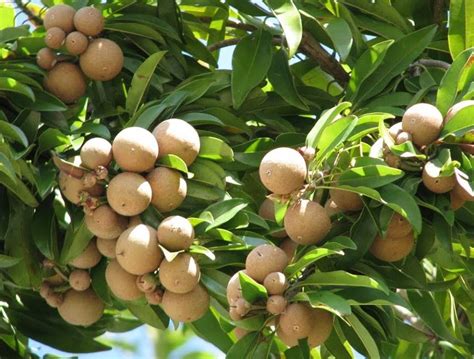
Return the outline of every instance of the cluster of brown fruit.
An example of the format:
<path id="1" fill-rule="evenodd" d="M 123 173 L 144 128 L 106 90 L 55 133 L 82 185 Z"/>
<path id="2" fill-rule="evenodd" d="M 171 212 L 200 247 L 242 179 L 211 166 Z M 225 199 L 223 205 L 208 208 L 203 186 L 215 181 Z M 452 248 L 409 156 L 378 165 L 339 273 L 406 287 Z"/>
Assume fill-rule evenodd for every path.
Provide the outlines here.
<path id="1" fill-rule="evenodd" d="M 253 249 L 247 257 L 245 269 L 233 275 L 230 280 L 227 287 L 227 298 L 230 308 L 229 313 L 232 320 L 237 321 L 253 316 L 262 312 L 262 303 L 249 303 L 244 299 L 240 280 L 240 272 L 244 273 L 265 287 L 269 296 L 266 301 L 264 309 L 270 316 L 269 325 L 276 327 L 277 336 L 289 347 L 298 346 L 298 340 L 307 338 L 309 346 L 313 348 L 322 344 L 329 336 L 332 330 L 333 322 L 333 316 L 325 310 L 312 308 L 307 304 L 298 302 L 288 303 L 288 280 L 283 272 L 290 261 L 284 250 L 269 244 L 264 244 Z M 246 334 L 245 330 L 237 327 L 236 334 L 239 338 Z"/>
<path id="2" fill-rule="evenodd" d="M 90 325 L 102 316 L 103 304 L 90 287 L 90 277 L 87 270 L 97 265 L 103 256 L 111 259 L 106 270 L 106 281 L 111 291 L 116 297 L 127 301 L 140 299 L 145 296 L 149 304 L 161 304 L 165 312 L 175 321 L 192 321 L 202 316 L 210 305 L 207 291 L 200 284 L 200 271 L 198 263 L 190 254 L 184 252 L 189 248 L 194 240 L 194 229 L 188 220 L 180 216 L 171 216 L 164 219 L 156 229 L 142 223 L 139 216 L 150 204 L 162 212 L 168 212 L 177 208 L 184 200 L 187 190 L 186 182 L 178 171 L 164 167 L 154 167 L 158 158 L 170 154 L 178 156 L 189 166 L 199 154 L 200 142 L 197 131 L 186 122 L 178 119 L 170 119 L 162 122 L 151 132 L 139 127 L 129 127 L 118 133 L 112 144 L 103 139 L 93 138 L 84 143 L 80 153 L 79 166 L 60 162 L 59 186 L 64 197 L 75 204 L 84 206 L 86 227 L 97 237 L 90 242 L 85 251 L 68 264 L 74 269 L 69 275 L 69 284 L 64 295 L 58 293 L 65 290 L 46 283 L 42 292 L 48 303 L 57 308 L 64 320 L 77 325 Z M 73 308 L 83 306 L 82 301 L 94 302 L 88 316 Z M 122 171 L 111 178 L 111 166 L 114 161 Z M 100 197 L 106 190 L 106 199 Z M 169 255 L 164 259 L 164 252 Z"/>
<path id="3" fill-rule="evenodd" d="M 75 102 L 85 94 L 87 86 L 87 78 L 98 81 L 109 81 L 118 75 L 122 69 L 124 60 L 122 51 L 118 45 L 112 40 L 96 37 L 104 30 L 104 18 L 98 9 L 91 7 L 85 7 L 76 11 L 72 6 L 61 4 L 49 8 L 44 17 L 44 26 L 46 30 L 45 43 L 46 47 L 37 52 L 37 64 L 48 72 L 44 82 L 45 88 L 67 104 Z M 72 57 L 59 54 L 79 56 L 79 66 L 72 62 L 68 61 Z"/>

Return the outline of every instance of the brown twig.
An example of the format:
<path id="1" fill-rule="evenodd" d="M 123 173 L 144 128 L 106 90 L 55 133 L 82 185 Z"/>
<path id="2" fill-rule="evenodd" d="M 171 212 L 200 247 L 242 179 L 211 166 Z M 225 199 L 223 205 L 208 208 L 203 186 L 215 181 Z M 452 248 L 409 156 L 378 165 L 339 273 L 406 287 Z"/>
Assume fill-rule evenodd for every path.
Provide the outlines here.
<path id="1" fill-rule="evenodd" d="M 43 20 L 38 16 L 33 13 L 27 6 L 29 2 L 25 4 L 20 0 L 14 0 L 17 7 L 23 12 L 27 15 L 28 19 L 32 24 L 36 26 L 40 26 L 43 24 Z"/>
<path id="2" fill-rule="evenodd" d="M 428 59 L 420 59 L 412 64 L 411 66 L 421 66 L 435 68 L 449 69 L 450 65 L 449 63 L 440 60 Z"/>
<path id="3" fill-rule="evenodd" d="M 443 0 L 434 0 L 433 3 L 433 22 L 439 25 L 442 23 L 443 19 L 444 5 L 445 1 Z"/>

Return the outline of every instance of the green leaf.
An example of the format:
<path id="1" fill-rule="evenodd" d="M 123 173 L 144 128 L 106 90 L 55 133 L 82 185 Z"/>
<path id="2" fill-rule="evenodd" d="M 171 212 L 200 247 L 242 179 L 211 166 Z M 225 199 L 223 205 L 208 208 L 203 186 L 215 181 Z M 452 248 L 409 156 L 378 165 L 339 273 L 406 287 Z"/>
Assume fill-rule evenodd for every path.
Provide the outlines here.
<path id="1" fill-rule="evenodd" d="M 301 292 L 295 295 L 293 299 L 295 301 L 306 301 L 310 303 L 313 308 L 320 308 L 324 309 L 329 310 L 339 316 L 349 315 L 352 313 L 350 305 L 344 298 L 332 292 L 328 291 L 320 290 L 322 291 L 317 291 Z"/>
<path id="2" fill-rule="evenodd" d="M 268 32 L 261 29 L 243 38 L 237 45 L 234 51 L 232 59 L 232 77 L 231 81 L 233 106 L 237 109 L 240 107 L 251 90 L 259 84 L 264 79 L 271 64 L 272 58 L 272 35 Z"/>
<path id="3" fill-rule="evenodd" d="M 243 209 L 247 207 L 248 203 L 242 199 L 236 198 L 219 202 L 211 205 L 206 208 L 202 213 L 208 213 L 212 216 L 213 220 L 212 224 L 206 228 L 206 231 L 216 228 L 229 221 L 233 218 Z"/>
<path id="4" fill-rule="evenodd" d="M 13 7 L 14 6 L 9 6 L 6 4 L 2 4 L 0 7 L 0 30 L 2 30 L 9 27 L 14 27 L 15 25 L 15 11 Z"/>
<path id="5" fill-rule="evenodd" d="M 35 213 L 31 225 L 32 235 L 36 246 L 45 257 L 56 261 L 58 254 L 57 231 L 55 214 L 53 206 L 54 194 L 40 204 Z"/>
<path id="6" fill-rule="evenodd" d="M 474 4 L 468 0 L 450 0 L 449 17 L 448 38 L 449 50 L 453 59 L 454 59 L 463 51 L 474 46 L 474 19 L 471 15 L 474 11 Z"/>
<path id="7" fill-rule="evenodd" d="M 193 322 L 188 324 L 192 328 L 194 332 L 202 338 L 211 343 L 217 347 L 224 352 L 229 351 L 233 344 L 233 343 L 228 334 L 222 328 L 218 319 L 219 317 L 214 309 L 209 309 L 203 317 Z"/>
<path id="8" fill-rule="evenodd" d="M 266 288 L 244 273 L 240 270 L 239 275 L 240 284 L 242 289 L 242 294 L 245 300 L 251 304 L 260 299 L 265 300 L 268 298 L 268 294 Z"/>
<path id="9" fill-rule="evenodd" d="M 149 26 L 141 24 L 135 23 L 117 23 L 119 22 L 109 23 L 109 22 L 105 25 L 105 29 L 111 31 L 140 36 L 154 40 L 161 43 L 165 43 L 163 36 L 158 32 Z"/>
<path id="10" fill-rule="evenodd" d="M 0 30 L 0 44 L 14 40 L 18 39 L 20 37 L 29 35 L 29 26 L 25 25 L 21 26 L 15 27 L 7 27 Z"/>
<path id="11" fill-rule="evenodd" d="M 126 103 L 126 108 L 130 115 L 131 116 L 135 116 L 134 115 L 143 101 L 146 93 L 149 87 L 151 79 L 159 63 L 163 58 L 167 51 L 161 51 L 156 53 L 155 53 L 146 59 L 138 68 L 134 74 L 132 79 L 131 86 L 128 93 Z"/>
<path id="12" fill-rule="evenodd" d="M 0 254 L 0 267 L 1 269 L 8 268 L 14 266 L 19 263 L 22 259 L 20 258 L 8 256 L 9 255 Z"/>
<path id="13" fill-rule="evenodd" d="M 404 173 L 402 170 L 387 166 L 381 165 L 367 165 L 369 166 L 351 168 L 343 172 L 338 179 L 338 183 L 342 185 L 359 186 L 364 186 L 372 188 L 377 188 L 395 181 L 403 177 Z"/>
<path id="14" fill-rule="evenodd" d="M 47 128 L 38 138 L 38 146 L 37 153 L 40 154 L 46 151 L 62 145 L 70 145 L 71 143 L 69 137 L 63 134 L 60 130 L 53 128 Z"/>
<path id="15" fill-rule="evenodd" d="M 12 183 L 16 184 L 20 181 L 16 176 L 15 169 L 11 161 L 10 160 L 4 153 L 0 152 L 0 173 L 2 173 L 6 175 Z"/>
<path id="16" fill-rule="evenodd" d="M 341 118 L 337 120 L 330 124 L 323 130 L 322 135 L 318 143 L 317 142 L 317 147 L 319 150 L 316 155 L 316 159 L 320 161 L 326 158 L 335 149 L 347 139 L 357 124 L 358 120 L 356 116 L 352 115 L 350 116 Z"/>
<path id="17" fill-rule="evenodd" d="M 23 84 L 13 78 L 9 77 L 0 77 L 0 92 L 4 91 L 11 92 L 22 95 L 33 101 L 35 100 L 35 96 L 32 90 L 29 86 Z"/>
<path id="18" fill-rule="evenodd" d="M 331 255 L 341 255 L 345 254 L 341 251 L 328 249 L 329 248 L 320 247 L 322 248 L 316 248 L 306 253 L 299 259 L 294 263 L 290 264 L 284 271 L 287 277 L 291 277 L 296 274 L 301 270 L 311 264 L 319 260 L 319 259 L 327 257 Z"/>
<path id="19" fill-rule="evenodd" d="M 368 288 L 348 288 L 337 292 L 338 295 L 346 299 L 350 305 L 387 305 L 391 306 L 396 305 L 404 307 L 409 309 L 409 307 L 405 300 L 400 296 L 398 294 L 391 291 L 387 294 L 380 291 Z"/>
<path id="20" fill-rule="evenodd" d="M 252 353 L 256 346 L 258 341 L 259 333 L 257 332 L 251 332 L 243 337 L 232 346 L 226 355 L 226 359 L 239 359 L 248 358 L 250 353 Z"/>
<path id="21" fill-rule="evenodd" d="M 111 139 L 111 134 L 109 129 L 105 125 L 97 123 L 90 121 L 88 121 L 83 123 L 81 127 L 72 132 L 74 134 L 93 134 L 99 137 L 109 140 Z"/>
<path id="22" fill-rule="evenodd" d="M 335 17 L 330 19 L 324 26 L 326 31 L 330 37 L 342 61 L 346 60 L 350 52 L 352 47 L 353 41 L 351 30 L 347 22 L 343 18 Z"/>
<path id="23" fill-rule="evenodd" d="M 234 154 L 232 148 L 226 143 L 222 140 L 216 137 L 210 137 L 206 136 L 200 138 L 200 148 L 199 157 L 218 161 L 222 161 L 229 162 L 233 160 Z"/>
<path id="24" fill-rule="evenodd" d="M 179 171 L 184 173 L 188 173 L 188 169 L 185 162 L 179 157 L 175 155 L 171 154 L 168 154 L 161 157 L 160 158 L 156 163 L 160 165 L 168 168 L 175 169 Z"/>
<path id="25" fill-rule="evenodd" d="M 92 238 L 93 238 L 93 234 L 88 230 L 83 218 L 76 227 L 71 225 L 67 229 L 63 245 L 60 256 L 60 263 L 64 264 L 68 264 L 72 260 L 81 254 L 87 246 Z"/>
<path id="26" fill-rule="evenodd" d="M 180 115 L 180 119 L 184 120 L 185 121 L 194 126 L 205 125 L 209 125 L 224 126 L 225 124 L 217 117 L 208 113 L 204 113 L 190 112 L 192 113 L 187 113 L 183 115 Z"/>
<path id="27" fill-rule="evenodd" d="M 290 59 L 296 54 L 302 38 L 303 32 L 302 23 L 298 8 L 297 8 L 292 0 L 266 0 L 269 6 L 279 21 L 284 33 L 288 46 Z"/>
<path id="28" fill-rule="evenodd" d="M 155 328 L 159 329 L 164 330 L 168 328 L 169 320 L 168 318 L 160 307 L 156 306 L 145 305 L 128 302 L 126 305 L 132 314 L 145 323 Z"/>
<path id="29" fill-rule="evenodd" d="M 14 181 L 4 173 L 0 172 L 0 183 L 2 184 L 18 198 L 26 204 L 31 207 L 37 207 L 38 203 L 35 197 L 30 190 L 22 181 L 18 180 Z"/>
<path id="30" fill-rule="evenodd" d="M 470 105 L 463 108 L 456 113 L 446 124 L 441 131 L 440 138 L 444 138 L 452 134 L 456 134 L 456 136 L 461 136 L 470 131 L 474 130 L 474 124 L 473 120 L 474 112 L 474 105 Z"/>
<path id="31" fill-rule="evenodd" d="M 28 147 L 28 140 L 26 136 L 22 130 L 18 127 L 8 122 L 1 120 L 0 121 L 0 134 L 10 139 L 23 145 L 25 148 Z"/>
<path id="32" fill-rule="evenodd" d="M 362 342 L 368 354 L 368 357 L 372 359 L 380 359 L 380 354 L 376 343 L 374 339 L 366 328 L 354 314 L 349 315 L 345 317 L 345 318 L 357 335 Z"/>

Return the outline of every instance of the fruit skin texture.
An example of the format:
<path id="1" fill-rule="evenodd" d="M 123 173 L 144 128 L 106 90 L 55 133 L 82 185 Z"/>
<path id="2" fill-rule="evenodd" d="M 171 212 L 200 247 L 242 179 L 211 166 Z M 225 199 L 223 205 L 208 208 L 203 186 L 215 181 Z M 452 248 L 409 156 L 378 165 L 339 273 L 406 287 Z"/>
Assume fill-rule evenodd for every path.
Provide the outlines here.
<path id="1" fill-rule="evenodd" d="M 62 62 L 53 67 L 46 76 L 44 84 L 47 90 L 57 97 L 62 101 L 67 104 L 73 103 L 85 95 L 87 86 L 86 80 L 83 73 L 77 65 L 66 62 Z"/>
<path id="2" fill-rule="evenodd" d="M 162 301 L 162 307 L 166 314 L 173 320 L 183 322 L 191 322 L 200 318 L 205 314 L 209 307 L 210 300 L 209 295 L 205 289 L 200 285 L 198 285 L 190 292 L 182 294 L 173 293 L 167 290 L 164 293 Z"/>
<path id="3" fill-rule="evenodd" d="M 288 286 L 288 284 L 287 280 L 285 276 L 282 272 L 274 272 L 269 274 L 264 278 L 263 284 L 267 290 L 268 293 L 272 295 L 280 295 L 284 293 Z"/>
<path id="4" fill-rule="evenodd" d="M 184 250 L 190 247 L 190 246 L 194 240 L 194 229 L 191 223 L 186 218 L 179 216 L 170 216 L 163 220 L 158 227 L 157 232 L 158 242 L 164 247 L 170 251 L 175 251 Z"/>
<path id="5" fill-rule="evenodd" d="M 157 167 L 148 174 L 147 179 L 151 186 L 152 192 L 151 204 L 161 212 L 169 212 L 179 207 L 186 197 L 187 191 L 187 184 L 185 180 L 179 172 L 165 167 Z"/>
<path id="6" fill-rule="evenodd" d="M 277 194 L 288 194 L 303 187 L 307 171 L 306 162 L 301 154 L 297 151 L 290 148 L 283 147 L 272 150 L 265 155 L 262 160 L 259 169 L 260 178 L 264 186 L 270 191 Z"/>
<path id="7" fill-rule="evenodd" d="M 87 47 L 88 47 L 89 41 L 86 36 L 82 33 L 78 31 L 74 31 L 67 35 L 65 41 L 65 46 L 68 52 L 72 55 L 79 55 L 86 51 Z"/>
<path id="8" fill-rule="evenodd" d="M 467 191 L 456 181 L 455 185 L 452 191 L 452 194 L 462 200 L 465 201 L 473 202 L 474 200 L 474 194 L 472 194 Z"/>
<path id="9" fill-rule="evenodd" d="M 312 309 L 312 316 L 313 326 L 308 337 L 308 343 L 310 348 L 314 348 L 320 345 L 326 341 L 329 337 L 331 333 L 333 326 L 333 316 L 327 311 L 321 309 Z"/>
<path id="10" fill-rule="evenodd" d="M 331 199 L 335 204 L 339 210 L 344 211 L 357 211 L 363 209 L 363 204 L 362 200 L 358 194 L 353 192 L 341 190 L 342 189 L 336 189 L 332 188 L 334 189 L 330 189 L 330 195 Z"/>
<path id="11" fill-rule="evenodd" d="M 46 30 L 47 30 L 53 27 L 57 27 L 61 28 L 64 32 L 68 33 L 72 31 L 74 27 L 73 19 L 76 12 L 74 8 L 68 5 L 60 4 L 61 5 L 56 5 L 48 9 L 45 14 L 43 21 L 43 24 Z"/>
<path id="12" fill-rule="evenodd" d="M 194 162 L 200 150 L 200 141 L 198 133 L 193 126 L 182 120 L 178 119 L 169 119 L 162 122 L 153 130 L 153 134 L 160 145 L 160 157 L 161 157 L 167 154 L 173 154 L 181 158 L 186 164 L 188 166 Z"/>
<path id="13" fill-rule="evenodd" d="M 50 70 L 56 65 L 57 61 L 57 57 L 55 52 L 50 49 L 46 47 L 39 50 L 36 57 L 36 61 L 38 66 L 46 70 Z"/>
<path id="14" fill-rule="evenodd" d="M 273 295 L 268 298 L 266 306 L 267 311 L 272 314 L 276 315 L 280 314 L 285 311 L 285 310 L 287 306 L 287 301 L 283 296 L 279 295 Z"/>
<path id="15" fill-rule="evenodd" d="M 267 220 L 269 220 L 275 222 L 275 211 L 274 204 L 272 200 L 268 198 L 266 198 L 262 203 L 260 206 L 258 214 L 263 218 Z M 288 235 L 287 234 L 285 230 L 281 230 L 281 231 L 274 232 L 270 234 L 272 237 L 277 238 L 284 238 Z"/>
<path id="16" fill-rule="evenodd" d="M 142 275 L 153 271 L 157 269 L 163 259 L 163 255 L 158 245 L 155 229 L 145 224 L 141 224 L 124 231 L 117 240 L 116 249 L 116 257 L 120 265 L 129 273 L 137 275 Z"/>
<path id="17" fill-rule="evenodd" d="M 299 201 L 296 205 L 291 206 L 287 211 L 284 220 L 284 227 L 290 238 L 296 243 L 305 245 L 318 243 L 327 235 L 331 228 L 331 221 L 325 209 L 316 202 L 304 199 Z"/>
<path id="18" fill-rule="evenodd" d="M 128 222 L 126 217 L 121 216 L 114 211 L 113 211 L 111 207 L 107 205 L 103 205 L 94 210 L 93 215 L 85 215 L 85 223 L 87 227 L 95 236 L 107 239 L 114 239 L 120 236 L 120 235 L 127 227 Z"/>
<path id="19" fill-rule="evenodd" d="M 187 293 L 194 289 L 198 285 L 200 277 L 200 269 L 198 264 L 191 255 L 185 253 L 181 253 L 170 262 L 165 259 L 161 263 L 159 271 L 159 278 L 162 285 L 168 290 L 174 293 L 181 293 L 179 294 Z"/>
<path id="20" fill-rule="evenodd" d="M 279 323 L 281 330 L 290 336 L 295 338 L 300 339 L 304 338 L 308 336 L 312 328 L 312 312 L 311 308 L 304 304 L 300 303 L 293 303 L 288 305 L 285 311 L 281 314 L 280 318 Z"/>
<path id="21" fill-rule="evenodd" d="M 399 238 L 395 238 L 387 237 L 384 239 L 379 236 L 376 237 L 370 249 L 373 256 L 380 260 L 388 262 L 395 262 L 400 260 L 407 256 L 411 251 L 414 246 L 414 237 L 412 232 L 407 235 L 407 236 Z"/>
<path id="22" fill-rule="evenodd" d="M 114 177 L 109 183 L 107 190 L 107 199 L 110 206 L 118 213 L 125 216 L 135 216 L 145 211 L 150 203 L 152 195 L 152 190 L 150 185 L 143 176 L 132 172 L 123 172 Z"/>
<path id="23" fill-rule="evenodd" d="M 85 142 L 81 149 L 80 154 L 82 165 L 90 169 L 94 169 L 100 166 L 107 167 L 112 160 L 112 145 L 105 139 L 96 137 L 88 140 Z"/>
<path id="24" fill-rule="evenodd" d="M 273 272 L 282 272 L 288 264 L 288 258 L 285 252 L 281 249 L 273 245 L 263 244 L 253 249 L 247 256 L 245 266 L 246 270 L 246 274 L 258 282 L 262 283 L 267 275 Z"/>
<path id="25" fill-rule="evenodd" d="M 108 258 L 115 258 L 116 256 L 115 251 L 117 239 L 107 239 L 98 237 L 96 240 L 96 243 L 98 251 L 104 256 Z"/>
<path id="26" fill-rule="evenodd" d="M 112 145 L 114 159 L 122 170 L 133 172 L 143 172 L 153 168 L 157 159 L 159 151 L 158 144 L 153 135 L 148 131 L 142 128 L 136 127 L 128 127 L 119 132 L 115 138 Z"/>
<path id="27" fill-rule="evenodd" d="M 81 292 L 73 290 L 70 290 L 65 293 L 63 303 L 58 307 L 58 311 L 61 317 L 67 322 L 74 325 L 88 326 L 98 321 L 102 316 L 105 305 L 92 289 L 88 289 Z"/>
<path id="28" fill-rule="evenodd" d="M 407 109 L 402 119 L 402 123 L 403 131 L 410 133 L 413 138 L 413 142 L 418 146 L 428 145 L 438 138 L 443 125 L 443 119 L 442 115 L 438 109 L 432 105 L 424 103 L 418 103 Z"/>
<path id="29" fill-rule="evenodd" d="M 78 10 L 75 15 L 73 20 L 75 28 L 79 31 L 85 35 L 90 36 L 95 36 L 102 32 L 104 28 L 104 19 L 100 11 L 94 8 L 89 6 L 90 7 L 84 7 Z"/>
<path id="30" fill-rule="evenodd" d="M 426 188 L 432 192 L 440 194 L 442 193 L 446 193 L 450 191 L 455 187 L 456 183 L 456 179 L 454 175 L 443 177 L 431 177 L 429 173 L 429 167 L 432 165 L 428 162 L 423 169 L 422 178 L 423 183 Z"/>
<path id="31" fill-rule="evenodd" d="M 100 38 L 95 40 L 91 41 L 86 51 L 80 56 L 79 63 L 82 70 L 86 76 L 93 80 L 100 81 L 108 81 L 114 78 L 119 74 L 123 67 L 124 58 L 122 50 L 115 42 L 108 39 Z"/>
<path id="32" fill-rule="evenodd" d="M 288 260 L 288 263 L 291 263 L 293 260 L 298 244 L 290 239 L 289 238 L 285 238 L 280 244 L 279 247 L 284 251 L 287 256 Z"/>
<path id="33" fill-rule="evenodd" d="M 329 198 L 326 202 L 324 207 L 329 217 L 333 217 L 332 216 L 340 213 L 344 211 L 343 210 L 339 208 L 335 202 L 330 198 Z"/>
<path id="34" fill-rule="evenodd" d="M 82 253 L 77 257 L 72 260 L 69 264 L 77 268 L 84 269 L 88 269 L 93 267 L 97 265 L 100 261 L 102 257 L 97 248 L 95 241 L 91 240 L 88 245 Z"/>
<path id="35" fill-rule="evenodd" d="M 58 49 L 63 45 L 66 35 L 66 34 L 61 28 L 57 27 L 53 27 L 49 29 L 48 29 L 46 33 L 45 39 L 45 43 L 49 48 L 54 49 Z"/>
<path id="36" fill-rule="evenodd" d="M 408 220 L 406 219 L 398 213 L 394 213 L 389 223 L 386 234 L 386 237 L 397 238 L 405 237 L 406 236 L 412 231 L 412 227 Z"/>
<path id="37" fill-rule="evenodd" d="M 100 196 L 103 192 L 104 188 L 99 184 L 97 184 L 91 187 L 86 187 L 83 183 L 81 179 L 76 178 L 61 171 L 58 177 L 58 181 L 61 192 L 65 198 L 74 204 L 78 204 L 81 200 L 81 192 L 86 192 L 93 196 Z"/>
<path id="38" fill-rule="evenodd" d="M 130 301 L 138 299 L 142 297 L 143 293 L 139 289 L 136 284 L 137 276 L 131 274 L 124 270 L 117 261 L 118 260 L 113 260 L 108 264 L 105 272 L 105 276 L 107 284 L 113 294 L 118 298 L 123 300 Z"/>
<path id="39" fill-rule="evenodd" d="M 82 270 L 75 270 L 70 273 L 69 278 L 69 282 L 72 288 L 77 291 L 83 291 L 89 288 L 91 283 L 91 278 L 88 271 Z"/>
<path id="40" fill-rule="evenodd" d="M 242 272 L 248 275 L 248 274 L 245 270 L 241 270 L 241 271 L 236 272 L 230 279 L 227 285 L 226 292 L 226 294 L 229 305 L 233 305 L 238 299 L 242 298 L 242 291 L 240 283 L 240 278 L 239 273 Z"/>

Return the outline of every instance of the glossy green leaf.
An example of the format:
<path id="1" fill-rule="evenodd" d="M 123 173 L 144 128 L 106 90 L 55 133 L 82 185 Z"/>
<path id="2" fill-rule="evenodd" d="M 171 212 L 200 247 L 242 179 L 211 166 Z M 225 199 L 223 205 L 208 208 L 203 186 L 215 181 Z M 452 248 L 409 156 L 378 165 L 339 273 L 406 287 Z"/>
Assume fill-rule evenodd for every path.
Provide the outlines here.
<path id="1" fill-rule="evenodd" d="M 474 118 L 474 105 L 470 105 L 463 108 L 456 113 L 443 128 L 440 135 L 440 138 L 444 138 L 451 134 L 456 134 L 456 136 L 461 136 L 470 131 L 474 130 L 474 123 L 472 119 Z"/>
<path id="2" fill-rule="evenodd" d="M 313 308 L 321 308 L 329 310 L 339 316 L 349 315 L 352 313 L 351 308 L 349 302 L 342 297 L 335 293 L 328 291 L 320 290 L 322 291 L 317 291 L 301 292 L 295 295 L 294 300 L 297 301 L 308 301 Z"/>
<path id="3" fill-rule="evenodd" d="M 347 116 L 349 117 L 344 117 L 337 120 L 328 125 L 322 132 L 322 135 L 317 144 L 318 151 L 315 158 L 319 161 L 323 160 L 327 156 L 347 139 L 357 124 L 358 120 L 357 116 Z"/>
<path id="4" fill-rule="evenodd" d="M 291 277 L 296 274 L 301 270 L 305 268 L 309 265 L 317 261 L 322 258 L 333 255 L 341 255 L 345 254 L 341 251 L 333 250 L 326 248 L 322 247 L 320 248 L 316 248 L 306 253 L 299 259 L 294 263 L 290 264 L 284 271 L 287 276 Z"/>
<path id="5" fill-rule="evenodd" d="M 0 91 L 10 92 L 22 95 L 33 101 L 35 100 L 35 96 L 32 90 L 29 86 L 25 85 L 13 78 L 9 77 L 0 77 Z"/>
<path id="6" fill-rule="evenodd" d="M 0 254 L 0 269 L 7 268 L 14 266 L 19 263 L 22 259 L 21 258 L 13 257 L 6 255 Z"/>
<path id="7" fill-rule="evenodd" d="M 241 271 L 239 274 L 240 285 L 242 289 L 242 294 L 245 300 L 251 304 L 259 300 L 265 300 L 268 298 L 268 294 L 266 288 L 247 275 Z"/>
<path id="8" fill-rule="evenodd" d="M 303 33 L 301 18 L 298 9 L 292 0 L 267 0 L 267 2 L 280 23 L 284 32 L 288 47 L 288 54 L 290 58 L 295 55 L 302 39 Z"/>
<path id="9" fill-rule="evenodd" d="M 60 255 L 60 259 L 59 259 L 62 264 L 66 264 L 68 263 L 82 253 L 89 243 L 92 238 L 93 238 L 93 234 L 88 230 L 84 218 L 76 227 L 72 226 L 69 226 L 66 232 L 63 246 Z"/>
<path id="10" fill-rule="evenodd" d="M 18 39 L 20 37 L 29 35 L 28 25 L 22 25 L 24 26 L 12 27 L 6 27 L 0 30 L 0 44 L 3 43 Z"/>
<path id="11" fill-rule="evenodd" d="M 211 137 L 205 136 L 200 138 L 200 148 L 199 157 L 208 159 L 212 160 L 228 162 L 233 160 L 234 154 L 232 148 L 226 143 L 222 140 L 216 137 Z"/>
<path id="12" fill-rule="evenodd" d="M 207 341 L 212 343 L 225 353 L 232 347 L 233 343 L 229 336 L 223 329 L 220 324 L 219 319 L 219 315 L 211 308 L 204 316 L 197 320 L 189 324 L 196 334 Z M 212 328 L 212 330 L 208 329 Z"/>
<path id="13" fill-rule="evenodd" d="M 140 36 L 151 39 L 151 40 L 155 40 L 163 44 L 165 41 L 163 37 L 160 33 L 148 26 L 142 24 L 134 23 L 128 23 L 124 22 L 124 23 L 115 22 L 113 23 L 108 23 L 105 25 L 105 29 L 111 31 Z"/>
<path id="14" fill-rule="evenodd" d="M 339 17 L 340 18 L 330 18 L 328 22 L 323 26 L 334 44 L 335 48 L 339 55 L 342 61 L 346 60 L 351 50 L 353 42 L 353 39 L 350 27 L 344 19 Z"/>
<path id="15" fill-rule="evenodd" d="M 168 168 L 175 169 L 179 171 L 184 173 L 188 173 L 188 169 L 185 162 L 179 157 L 170 153 L 159 158 L 157 162 L 157 164 L 161 165 Z"/>
<path id="16" fill-rule="evenodd" d="M 338 183 L 342 185 L 359 186 L 364 186 L 372 188 L 377 188 L 385 185 L 403 177 L 404 173 L 402 170 L 387 166 L 379 165 L 369 165 L 367 166 L 351 168 L 345 171 L 339 176 Z"/>
<path id="17" fill-rule="evenodd" d="M 4 153 L 0 152 L 0 172 L 7 176 L 12 183 L 16 184 L 19 180 L 16 175 L 14 166 L 10 160 Z"/>
<path id="18" fill-rule="evenodd" d="M 155 328 L 163 330 L 167 328 L 169 320 L 163 311 L 160 307 L 140 304 L 131 303 L 127 303 L 127 307 L 133 315 L 145 323 Z"/>
<path id="19" fill-rule="evenodd" d="M 206 208 L 203 212 L 210 214 L 213 221 L 211 225 L 207 227 L 206 231 L 216 228 L 229 221 L 233 218 L 243 209 L 247 207 L 248 203 L 241 199 L 235 198 L 216 203 Z"/>
<path id="20" fill-rule="evenodd" d="M 50 196 L 48 199 L 41 203 L 34 214 L 32 224 L 32 235 L 35 245 L 44 256 L 52 260 L 56 260 L 58 255 L 58 244 L 56 220 L 53 206 L 54 196 Z"/>
<path id="21" fill-rule="evenodd" d="M 346 316 L 346 319 L 359 338 L 361 340 L 371 359 L 380 359 L 380 355 L 379 350 L 376 343 L 374 339 L 368 330 L 354 314 L 350 314 L 352 315 Z"/>
<path id="22" fill-rule="evenodd" d="M 251 332 L 242 338 L 233 345 L 227 353 L 226 358 L 229 359 L 240 359 L 249 357 L 251 352 L 255 349 L 258 340 L 259 334 L 258 332 Z"/>
<path id="23" fill-rule="evenodd" d="M 449 15 L 448 40 L 449 50 L 453 59 L 454 59 L 463 51 L 474 46 L 474 19 L 471 15 L 474 11 L 474 4 L 468 0 L 450 0 Z"/>
<path id="24" fill-rule="evenodd" d="M 25 147 L 28 147 L 28 140 L 23 131 L 18 127 L 8 122 L 0 120 L 0 134 L 12 140 L 21 144 Z"/>

